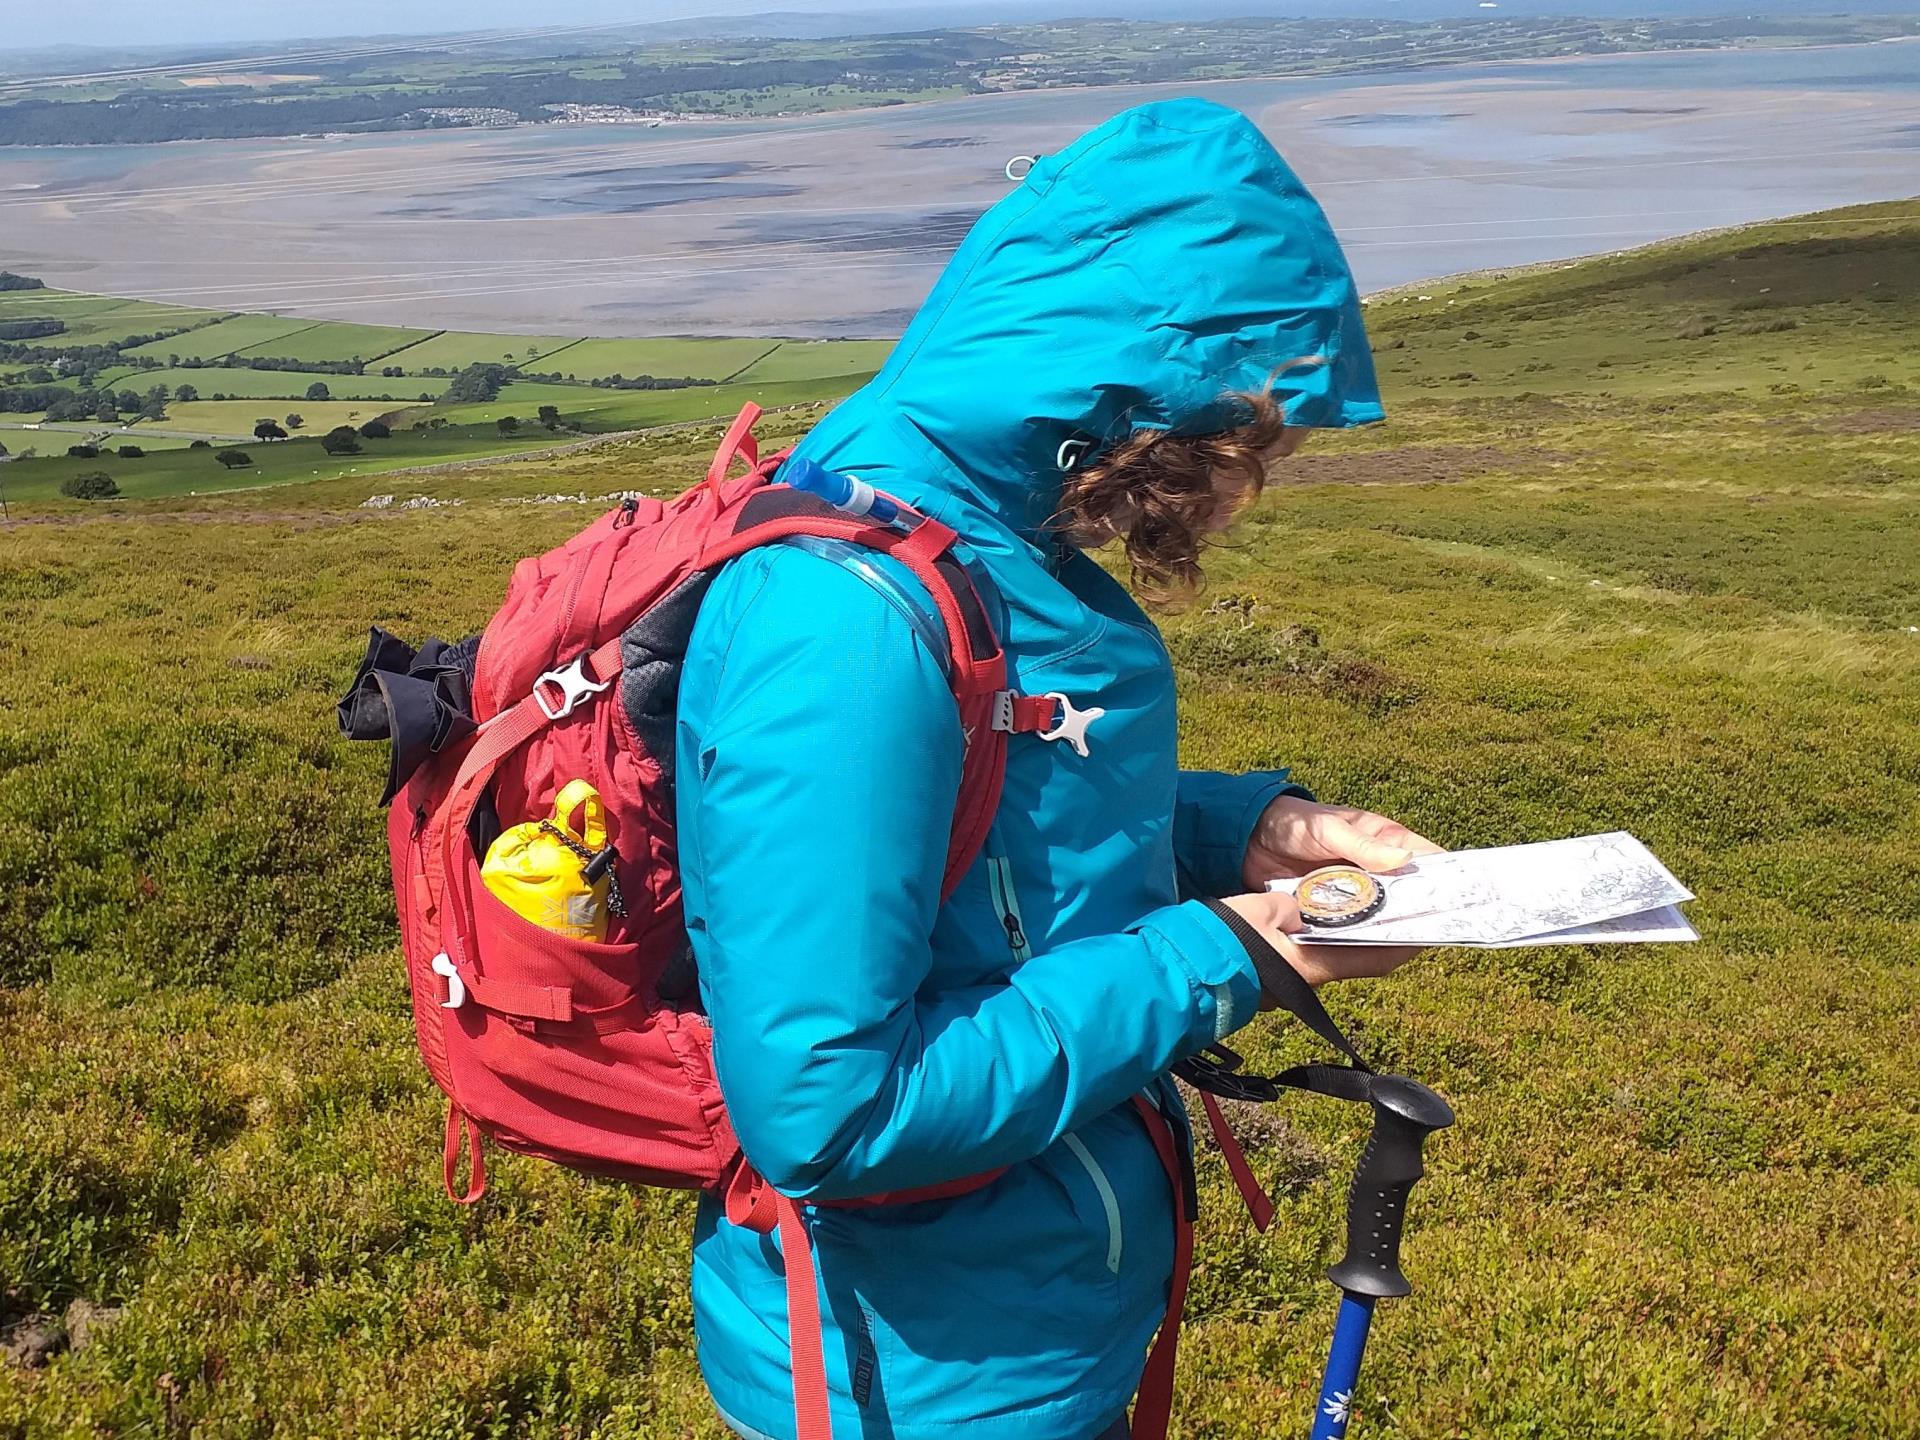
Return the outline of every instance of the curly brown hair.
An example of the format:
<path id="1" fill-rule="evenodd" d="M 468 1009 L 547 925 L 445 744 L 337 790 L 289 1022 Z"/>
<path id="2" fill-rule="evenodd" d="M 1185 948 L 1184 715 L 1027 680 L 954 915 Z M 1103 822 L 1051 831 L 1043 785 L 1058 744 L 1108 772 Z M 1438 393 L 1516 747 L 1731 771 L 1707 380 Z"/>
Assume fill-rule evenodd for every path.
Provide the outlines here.
<path id="1" fill-rule="evenodd" d="M 1052 526 L 1061 536 L 1090 549 L 1117 539 L 1123 542 L 1135 589 L 1146 598 L 1163 603 L 1192 593 L 1204 579 L 1199 559 L 1208 533 L 1220 529 L 1260 493 L 1273 465 L 1297 447 L 1307 431 L 1286 424 L 1281 403 L 1269 390 L 1231 395 L 1248 413 L 1245 422 L 1223 431 L 1195 436 L 1143 428 L 1084 468 L 1069 472 Z"/>

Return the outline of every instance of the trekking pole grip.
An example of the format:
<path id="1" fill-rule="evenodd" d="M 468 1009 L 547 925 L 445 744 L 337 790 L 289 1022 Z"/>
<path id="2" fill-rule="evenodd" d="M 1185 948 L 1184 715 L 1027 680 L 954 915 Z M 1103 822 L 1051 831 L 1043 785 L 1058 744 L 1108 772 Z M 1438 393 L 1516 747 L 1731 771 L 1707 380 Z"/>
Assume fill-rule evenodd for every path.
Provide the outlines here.
<path id="1" fill-rule="evenodd" d="M 1328 1271 L 1330 1280 L 1352 1295 L 1382 1298 L 1408 1295 L 1412 1289 L 1400 1267 L 1400 1248 L 1408 1197 L 1415 1182 L 1423 1175 L 1422 1150 L 1428 1135 L 1453 1123 L 1453 1110 L 1439 1094 L 1419 1083 L 1401 1076 L 1376 1075 L 1371 1078 L 1369 1099 L 1373 1108 L 1373 1128 L 1349 1191 L 1347 1249 L 1344 1258 Z"/>

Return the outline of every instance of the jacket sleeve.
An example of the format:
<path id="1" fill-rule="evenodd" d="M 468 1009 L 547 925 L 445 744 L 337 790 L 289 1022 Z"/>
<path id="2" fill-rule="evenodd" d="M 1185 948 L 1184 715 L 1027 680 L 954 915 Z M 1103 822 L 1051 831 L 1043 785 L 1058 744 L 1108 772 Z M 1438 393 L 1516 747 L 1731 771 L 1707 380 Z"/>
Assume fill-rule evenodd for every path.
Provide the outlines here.
<path id="1" fill-rule="evenodd" d="M 1207 771 L 1182 771 L 1179 778 L 1174 829 L 1174 847 L 1180 894 L 1188 899 L 1234 895 L 1244 892 L 1244 858 L 1254 828 L 1270 801 L 1284 794 L 1313 799 L 1306 787 L 1290 781 L 1287 769 L 1235 774 Z"/>
<path id="2" fill-rule="evenodd" d="M 1175 1062 L 1249 1020 L 1258 1009 L 1259 979 L 1243 947 L 1220 920 L 1196 902 L 1151 912 L 1125 932 L 1077 941 L 1030 957 L 1003 982 L 933 991 L 931 941 L 962 757 L 958 717 L 943 672 L 901 615 L 862 580 L 823 559 L 778 546 L 730 566 L 701 610 L 682 688 L 703 698 L 682 711 L 681 786 L 678 804 L 689 923 L 713 1028 L 717 1076 L 746 1155 L 773 1185 L 792 1196 L 828 1199 L 931 1185 L 1034 1157 L 1064 1133 L 1123 1102 Z"/>

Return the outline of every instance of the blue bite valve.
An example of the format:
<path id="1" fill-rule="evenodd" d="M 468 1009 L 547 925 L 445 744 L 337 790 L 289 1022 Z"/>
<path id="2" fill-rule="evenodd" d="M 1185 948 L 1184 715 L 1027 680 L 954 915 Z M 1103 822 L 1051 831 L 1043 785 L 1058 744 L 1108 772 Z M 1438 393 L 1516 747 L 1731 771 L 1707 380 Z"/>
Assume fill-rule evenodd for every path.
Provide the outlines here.
<path id="1" fill-rule="evenodd" d="M 893 523 L 899 516 L 899 510 L 893 501 L 875 491 L 871 485 L 852 476 L 829 470 L 806 458 L 792 458 L 782 464 L 776 477 L 779 481 L 819 497 L 846 514 L 871 519 L 883 524 Z"/>

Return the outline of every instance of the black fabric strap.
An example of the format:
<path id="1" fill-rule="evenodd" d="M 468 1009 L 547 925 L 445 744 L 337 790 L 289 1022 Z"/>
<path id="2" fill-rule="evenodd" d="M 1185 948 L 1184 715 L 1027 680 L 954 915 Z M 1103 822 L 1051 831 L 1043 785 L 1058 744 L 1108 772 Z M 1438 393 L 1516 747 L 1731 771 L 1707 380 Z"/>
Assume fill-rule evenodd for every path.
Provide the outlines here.
<path id="1" fill-rule="evenodd" d="M 1243 945 L 1255 967 L 1266 993 L 1351 1061 L 1363 1073 L 1372 1069 L 1330 1016 L 1314 991 L 1278 950 L 1268 943 L 1255 927 L 1225 902 L 1211 898 L 1200 901 L 1225 923 Z"/>

